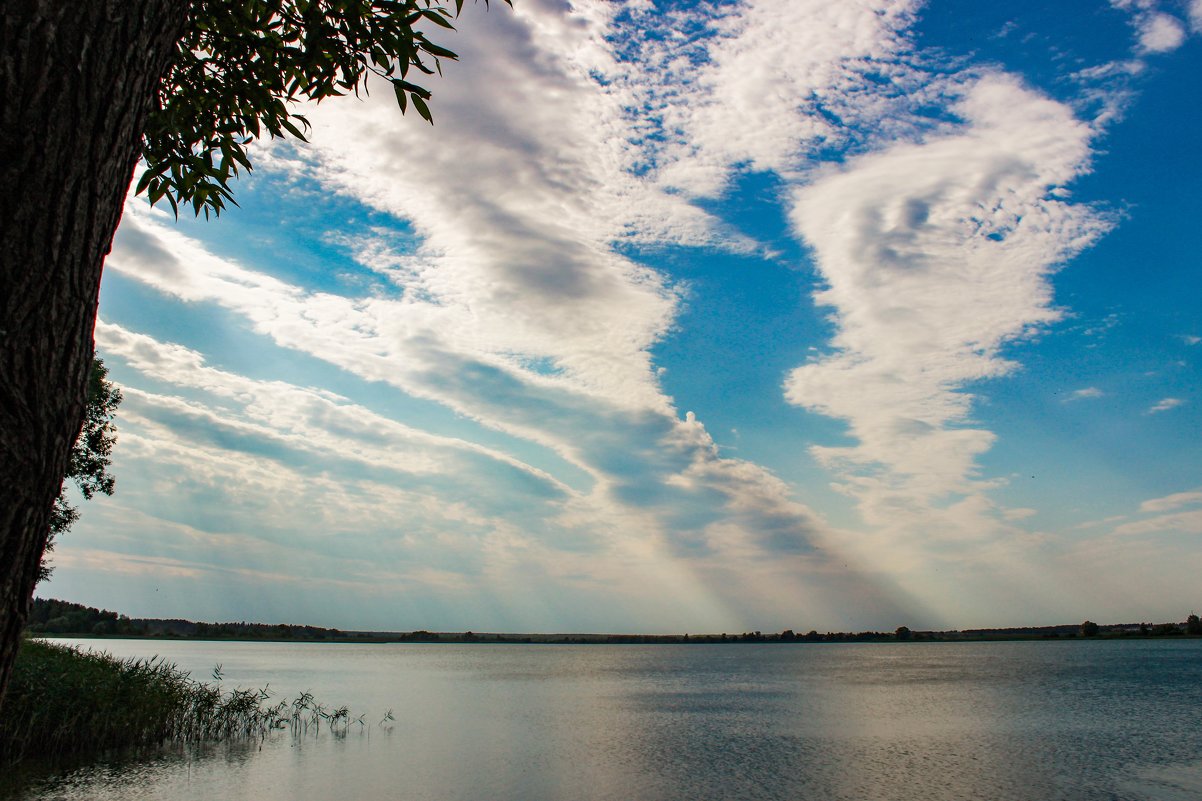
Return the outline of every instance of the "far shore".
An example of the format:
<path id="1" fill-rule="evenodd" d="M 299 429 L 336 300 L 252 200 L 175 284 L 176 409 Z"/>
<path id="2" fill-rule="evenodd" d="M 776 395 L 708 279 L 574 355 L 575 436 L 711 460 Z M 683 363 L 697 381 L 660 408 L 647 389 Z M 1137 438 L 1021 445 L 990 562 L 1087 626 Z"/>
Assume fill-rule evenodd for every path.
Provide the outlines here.
<path id="1" fill-rule="evenodd" d="M 900 640 L 891 634 L 880 632 L 846 635 L 821 634 L 818 639 L 806 639 L 803 635 L 788 639 L 772 634 L 744 639 L 742 635 L 694 635 L 687 638 L 683 635 L 560 634 L 482 634 L 466 639 L 462 633 L 433 632 L 430 638 L 416 639 L 404 632 L 373 634 L 345 632 L 348 636 L 327 639 L 260 636 L 185 636 L 169 634 L 38 633 L 32 636 L 46 640 L 144 640 L 156 642 L 173 641 L 316 644 L 422 644 L 517 645 L 666 645 L 791 644 L 799 645 L 832 644 L 961 643 L 1000 642 L 1083 642 L 1105 640 L 1163 640 L 1163 635 L 1126 635 L 1104 634 L 1088 637 L 1074 635 L 980 634 L 958 631 L 917 632 L 908 640 Z M 1202 635 L 1181 634 L 1174 639 L 1200 639 Z"/>
<path id="2" fill-rule="evenodd" d="M 208 623 L 177 619 L 132 618 L 110 611 L 52 599 L 35 599 L 27 630 L 30 635 L 42 638 L 70 638 L 277 642 L 382 643 L 529 644 L 674 644 L 678 645 L 755 643 L 776 644 L 1020 641 L 1188 638 L 1202 636 L 1202 623 L 1193 613 L 1182 623 L 1071 624 L 1053 626 L 933 631 L 912 630 L 903 625 L 893 631 L 829 632 L 807 631 L 753 632 L 710 634 L 516 633 L 402 631 L 350 631 L 301 625 L 244 622 Z"/>

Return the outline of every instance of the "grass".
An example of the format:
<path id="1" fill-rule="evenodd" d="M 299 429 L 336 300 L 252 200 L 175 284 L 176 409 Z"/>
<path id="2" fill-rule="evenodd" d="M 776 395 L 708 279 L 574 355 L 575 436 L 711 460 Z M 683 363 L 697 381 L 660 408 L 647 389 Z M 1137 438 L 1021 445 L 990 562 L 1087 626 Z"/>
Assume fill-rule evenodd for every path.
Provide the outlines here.
<path id="1" fill-rule="evenodd" d="M 352 718 L 345 707 L 328 711 L 307 692 L 293 700 L 270 704 L 267 691 L 229 690 L 198 681 L 163 659 L 121 659 L 105 654 L 29 639 L 22 644 L 0 715 L 0 765 L 12 765 L 26 758 L 55 759 L 107 750 L 157 746 L 169 742 L 190 743 L 266 737 L 272 730 L 287 729 L 295 736 L 319 732 L 323 723 L 336 734 L 344 734 L 353 724 L 364 725 L 362 718 Z M 220 668 L 213 675 L 220 679 Z"/>

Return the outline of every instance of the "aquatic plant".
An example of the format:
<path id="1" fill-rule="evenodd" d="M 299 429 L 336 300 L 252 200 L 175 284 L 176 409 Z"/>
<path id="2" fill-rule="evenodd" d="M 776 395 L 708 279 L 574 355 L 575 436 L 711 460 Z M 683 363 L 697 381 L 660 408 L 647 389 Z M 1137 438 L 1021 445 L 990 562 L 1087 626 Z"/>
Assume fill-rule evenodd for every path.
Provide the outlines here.
<path id="1" fill-rule="evenodd" d="M 344 734 L 356 723 L 363 728 L 363 718 L 353 718 L 345 706 L 329 712 L 307 692 L 294 699 L 272 702 L 267 687 L 261 690 L 231 689 L 193 680 L 188 673 L 161 658 L 121 659 L 106 654 L 30 639 L 22 644 L 0 719 L 0 765 L 15 763 L 25 758 L 53 759 L 78 753 L 159 745 L 168 742 L 189 743 L 265 737 L 271 731 L 286 729 L 296 736 L 320 732 L 322 722 L 336 735 Z M 212 672 L 217 681 L 222 677 L 220 664 Z"/>

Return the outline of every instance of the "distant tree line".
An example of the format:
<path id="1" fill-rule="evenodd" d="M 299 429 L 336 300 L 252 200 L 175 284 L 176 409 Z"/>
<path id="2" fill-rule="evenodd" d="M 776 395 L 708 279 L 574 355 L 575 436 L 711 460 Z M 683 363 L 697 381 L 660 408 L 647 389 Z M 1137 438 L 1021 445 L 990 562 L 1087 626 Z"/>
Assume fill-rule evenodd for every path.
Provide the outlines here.
<path id="1" fill-rule="evenodd" d="M 266 640 L 444 643 L 646 644 L 818 643 L 904 642 L 915 641 L 978 641 L 1028 639 L 1202 636 L 1202 621 L 1193 613 L 1182 623 L 1097 624 L 1088 620 L 1078 625 L 937 631 L 914 631 L 903 625 L 894 631 L 826 632 L 811 631 L 801 635 L 788 628 L 779 633 L 747 632 L 736 634 L 518 634 L 414 631 L 408 632 L 348 631 L 301 625 L 236 622 L 208 623 L 176 619 L 140 619 L 61 600 L 34 598 L 27 629 L 30 634 Z"/>
<path id="2" fill-rule="evenodd" d="M 1202 622 L 1198 615 L 1191 613 L 1183 623 L 1169 623 L 1151 624 L 1147 623 L 1101 626 L 1088 620 L 1082 623 L 1079 629 L 1079 634 L 1084 637 L 1103 636 L 1137 637 L 1194 636 L 1202 636 Z"/>
<path id="3" fill-rule="evenodd" d="M 54 599 L 46 599 L 34 598 L 27 622 L 27 630 L 32 633 L 63 634 L 133 634 L 142 632 L 136 631 L 129 618 L 118 613 Z"/>
<path id="4" fill-rule="evenodd" d="M 275 625 L 241 622 L 215 623 L 194 622 L 180 619 L 134 619 L 110 611 L 59 600 L 34 598 L 26 630 L 32 634 L 178 637 L 183 638 L 335 640 L 347 637 L 342 631 L 309 626 L 280 624 Z"/>

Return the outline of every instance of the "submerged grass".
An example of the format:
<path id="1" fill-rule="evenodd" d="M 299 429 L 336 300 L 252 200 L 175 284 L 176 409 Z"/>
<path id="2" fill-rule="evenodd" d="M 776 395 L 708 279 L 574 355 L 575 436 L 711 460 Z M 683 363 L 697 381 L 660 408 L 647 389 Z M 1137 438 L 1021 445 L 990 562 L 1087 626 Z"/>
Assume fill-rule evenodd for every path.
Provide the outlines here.
<path id="1" fill-rule="evenodd" d="M 28 758 L 53 760 L 89 752 L 155 746 L 168 742 L 190 743 L 266 737 L 272 730 L 287 729 L 295 736 L 320 731 L 323 721 L 334 734 L 344 734 L 352 724 L 363 725 L 362 718 L 352 718 L 346 707 L 330 710 L 316 703 L 310 693 L 271 704 L 266 690 L 225 689 L 191 679 L 190 675 L 162 659 L 119 659 L 110 655 L 31 639 L 22 644 L 0 715 L 0 765 L 11 765 Z"/>

